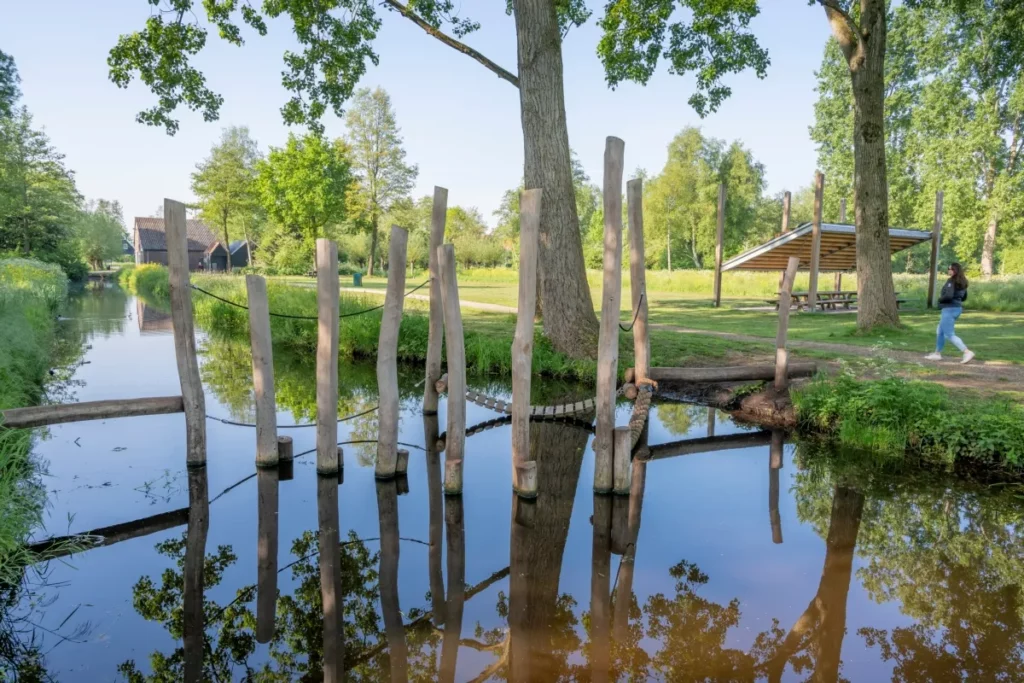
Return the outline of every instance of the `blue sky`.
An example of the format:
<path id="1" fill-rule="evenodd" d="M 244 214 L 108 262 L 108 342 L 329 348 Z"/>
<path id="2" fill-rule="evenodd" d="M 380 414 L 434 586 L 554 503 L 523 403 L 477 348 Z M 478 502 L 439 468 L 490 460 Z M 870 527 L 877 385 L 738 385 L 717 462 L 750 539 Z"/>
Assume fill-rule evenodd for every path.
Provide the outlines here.
<path id="1" fill-rule="evenodd" d="M 252 36 L 242 49 L 227 45 L 213 33 L 198 61 L 212 87 L 226 98 L 219 122 L 205 123 L 200 116 L 182 110 L 180 131 L 174 137 L 134 121 L 137 112 L 153 103 L 152 95 L 139 83 L 120 91 L 107 78 L 106 56 L 120 34 L 141 28 L 150 11 L 146 0 L 52 0 L 45 2 L 0 0 L 0 49 L 15 57 L 22 79 L 23 100 L 76 172 L 79 189 L 86 197 L 121 200 L 129 226 L 133 215 L 151 215 L 165 196 L 190 201 L 190 174 L 228 124 L 248 125 L 262 149 L 283 144 L 288 132 L 278 110 L 288 97 L 280 84 L 281 55 L 293 42 L 286 23 L 271 23 L 268 37 Z M 686 103 L 694 86 L 691 78 L 669 75 L 663 67 L 645 88 L 631 83 L 609 90 L 595 49 L 600 33 L 594 20 L 569 34 L 563 47 L 570 142 L 591 178 L 600 180 L 604 138 L 613 134 L 626 140 L 626 173 L 640 167 L 657 174 L 664 165 L 667 143 L 683 126 L 698 125 L 715 137 L 741 140 L 766 167 L 770 192 L 808 185 L 815 170 L 816 153 L 807 131 L 813 119 L 815 75 L 829 33 L 823 10 L 800 0 L 763 0 L 764 11 L 751 25 L 772 59 L 766 80 L 747 73 L 728 79 L 734 94 L 718 111 L 702 121 Z M 414 195 L 429 194 L 434 184 L 448 187 L 450 203 L 478 207 L 490 224 L 504 190 L 516 186 L 522 174 L 522 143 L 517 90 L 474 61 L 439 43 L 396 14 L 386 13 L 376 44 L 381 65 L 369 68 L 362 85 L 384 87 L 391 95 L 409 157 L 421 169 Z M 464 3 L 461 11 L 484 26 L 466 41 L 512 72 L 516 67 L 514 26 L 501 0 Z M 343 135 L 344 125 L 332 115 L 326 121 L 328 135 Z"/>

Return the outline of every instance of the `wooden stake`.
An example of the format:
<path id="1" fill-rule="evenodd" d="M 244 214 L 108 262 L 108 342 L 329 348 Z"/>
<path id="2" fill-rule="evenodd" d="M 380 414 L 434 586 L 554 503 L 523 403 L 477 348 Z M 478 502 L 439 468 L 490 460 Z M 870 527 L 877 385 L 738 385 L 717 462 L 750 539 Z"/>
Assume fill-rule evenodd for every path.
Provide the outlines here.
<path id="1" fill-rule="evenodd" d="M 537 461 L 527 461 L 517 464 L 517 477 L 518 483 L 515 489 L 514 489 L 518 496 L 525 499 L 533 499 L 537 497 L 538 493 L 537 470 Z"/>
<path id="2" fill-rule="evenodd" d="M 256 640 L 260 643 L 269 643 L 274 636 L 276 612 L 277 593 L 279 527 L 278 523 L 279 489 L 278 469 L 266 466 L 257 470 L 258 507 L 257 615 Z"/>
<path id="3" fill-rule="evenodd" d="M 338 349 L 339 317 L 339 291 L 337 245 L 332 241 L 321 238 L 316 241 L 317 292 L 318 310 L 317 383 L 317 473 L 327 475 L 337 474 L 340 466 L 337 455 Z"/>
<path id="4" fill-rule="evenodd" d="M 604 240 L 602 305 L 599 335 L 597 381 L 594 492 L 609 493 L 612 488 L 613 431 L 615 416 L 615 386 L 617 377 L 619 342 L 619 323 L 621 300 L 622 216 L 622 179 L 624 160 L 624 141 L 614 137 L 607 137 L 605 150 L 603 198 L 604 208 Z"/>
<path id="5" fill-rule="evenodd" d="M 784 443 L 784 432 L 775 429 L 772 434 L 769 469 L 769 512 L 773 543 L 778 544 L 783 543 L 783 538 L 781 524 L 781 518 L 779 510 L 779 478 L 783 455 Z"/>
<path id="6" fill-rule="evenodd" d="M 277 436 L 278 457 L 279 461 L 289 461 L 293 460 L 294 454 L 293 438 L 289 436 Z"/>
<path id="7" fill-rule="evenodd" d="M 343 612 L 341 584 L 338 496 L 336 476 L 317 476 L 317 490 L 319 533 L 319 567 L 323 612 L 322 644 L 323 662 L 323 678 L 325 682 L 336 683 L 345 680 L 343 629 Z"/>
<path id="8" fill-rule="evenodd" d="M 257 440 L 256 466 L 261 467 L 275 467 L 278 463 L 277 422 L 269 307 L 266 282 L 262 276 L 250 274 L 245 276 L 249 310 L 249 317 Z"/>
<path id="9" fill-rule="evenodd" d="M 441 277 L 443 310 L 444 310 L 448 384 L 446 454 L 446 492 L 462 494 L 462 475 L 461 468 L 465 445 L 466 413 L 466 380 L 465 349 L 455 261 L 454 246 L 447 243 L 438 249 L 438 258 Z M 457 490 L 449 490 L 447 483 L 449 474 L 448 467 L 453 462 L 458 462 Z"/>
<path id="10" fill-rule="evenodd" d="M 379 523 L 380 548 L 379 559 L 379 583 L 381 609 L 388 646 L 388 653 L 392 681 L 408 681 L 408 648 L 399 599 L 399 562 L 400 550 L 397 493 L 394 481 L 383 481 L 377 480 L 376 486 Z M 389 266 L 393 268 L 396 262 L 389 260 Z"/>
<path id="11" fill-rule="evenodd" d="M 810 281 L 808 291 L 808 309 L 813 312 L 817 310 L 818 279 L 820 264 L 821 238 L 822 224 L 822 210 L 824 183 L 824 175 L 820 172 L 816 172 L 815 181 L 814 210 L 814 218 L 812 230 L 812 237 L 810 267 Z"/>
<path id="12" fill-rule="evenodd" d="M 388 265 L 388 280 L 377 351 L 377 373 L 379 400 L 377 457 L 375 475 L 379 480 L 394 477 L 396 470 L 397 446 L 400 408 L 397 363 L 398 339 L 403 309 L 408 231 L 394 224 L 391 229 Z"/>
<path id="13" fill-rule="evenodd" d="M 780 391 L 786 389 L 789 383 L 789 368 L 787 344 L 788 328 L 792 298 L 791 297 L 792 290 L 799 263 L 799 257 L 793 256 L 789 258 L 780 297 L 778 320 L 778 328 L 776 342 L 776 353 L 774 387 Z"/>
<path id="14" fill-rule="evenodd" d="M 618 495 L 629 495 L 630 491 L 632 466 L 631 459 L 632 444 L 631 431 L 628 426 L 614 428 L 614 475 L 613 492 Z"/>
<path id="15" fill-rule="evenodd" d="M 462 494 L 463 479 L 462 464 L 462 460 L 446 457 L 445 469 L 444 492 L 446 496 L 458 496 Z"/>
<path id="16" fill-rule="evenodd" d="M 627 205 L 629 225 L 630 251 L 630 276 L 632 309 L 635 313 L 635 321 L 633 325 L 635 379 L 649 379 L 650 347 L 648 325 L 648 300 L 646 294 L 646 271 L 642 198 L 643 194 L 643 178 L 637 178 L 627 182 Z"/>
<path id="17" fill-rule="evenodd" d="M 784 234 L 790 231 L 791 203 L 791 192 L 785 191 L 783 198 L 783 213 L 782 218 L 781 233 Z"/>
<path id="18" fill-rule="evenodd" d="M 204 586 L 205 550 L 209 525 L 209 506 L 207 472 L 206 467 L 194 467 L 188 469 L 189 499 L 189 513 L 183 573 L 183 624 L 184 678 L 185 683 L 198 683 L 205 681 L 203 664 L 205 651 Z"/>
<path id="19" fill-rule="evenodd" d="M 443 530 L 444 515 L 441 474 L 440 455 L 435 448 L 439 430 L 439 420 L 436 413 L 424 415 L 424 443 L 426 447 L 426 464 L 429 516 L 429 532 L 428 567 L 434 627 L 438 627 L 445 622 L 445 593 L 442 562 Z"/>
<path id="20" fill-rule="evenodd" d="M 537 292 L 538 252 L 538 239 L 542 197 L 542 189 L 531 189 L 522 191 L 520 198 L 520 244 L 518 310 L 512 353 L 512 473 L 513 491 L 527 491 L 520 479 L 520 466 L 526 463 L 530 456 L 529 424 L 534 328 Z M 536 484 L 534 480 L 533 495 L 536 491 Z M 534 468 L 533 477 L 537 476 Z"/>
<path id="21" fill-rule="evenodd" d="M 943 217 L 943 210 L 944 194 L 942 190 L 936 192 L 934 224 L 931 239 L 931 248 L 928 291 L 927 296 L 927 308 L 933 308 L 936 298 L 937 271 L 941 244 L 941 232 Z"/>
<path id="22" fill-rule="evenodd" d="M 164 209 L 169 277 L 169 289 L 175 352 L 186 422 L 186 464 L 190 467 L 202 466 L 206 461 L 206 421 L 205 399 L 200 376 L 195 341 L 193 314 L 189 276 L 189 263 L 186 222 L 186 206 L 180 202 L 165 198 Z"/>
<path id="23" fill-rule="evenodd" d="M 446 220 L 448 189 L 435 186 L 432 207 L 428 257 L 430 283 L 429 290 L 430 294 L 428 339 L 426 359 L 426 378 L 423 408 L 425 414 L 436 413 L 438 408 L 438 392 L 434 384 L 441 375 L 441 367 L 444 326 L 444 319 L 441 290 L 441 282 L 437 251 L 443 244 Z"/>
<path id="24" fill-rule="evenodd" d="M 716 308 L 720 306 L 721 298 L 722 266 L 724 243 L 724 233 L 726 198 L 726 188 L 724 184 L 719 184 L 717 216 L 715 258 L 713 304 Z"/>

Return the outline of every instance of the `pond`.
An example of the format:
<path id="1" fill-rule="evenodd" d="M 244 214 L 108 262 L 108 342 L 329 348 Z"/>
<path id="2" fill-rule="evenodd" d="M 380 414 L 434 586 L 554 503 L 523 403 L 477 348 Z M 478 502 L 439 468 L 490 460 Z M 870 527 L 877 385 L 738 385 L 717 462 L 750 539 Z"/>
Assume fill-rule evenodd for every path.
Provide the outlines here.
<path id="1" fill-rule="evenodd" d="M 184 466 L 184 418 L 180 413 L 53 426 L 36 444 L 36 456 L 47 465 L 48 508 L 35 540 L 109 527 L 102 544 L 35 567 L 6 603 L 0 637 L 10 676 L 40 670 L 59 681 L 322 680 L 335 662 L 344 661 L 348 680 L 482 681 L 486 680 L 839 681 L 1024 680 L 1024 552 L 1021 499 L 1007 487 L 974 485 L 937 474 L 916 476 L 889 465 L 813 452 L 810 446 L 787 443 L 773 469 L 771 438 L 698 405 L 655 403 L 647 436 L 649 445 L 688 441 L 634 466 L 634 497 L 593 496 L 592 433 L 576 424 L 534 423 L 530 435 L 539 468 L 540 497 L 532 504 L 516 503 L 510 487 L 510 426 L 501 423 L 467 439 L 463 497 L 444 497 L 439 486 L 443 460 L 428 433 L 444 426 L 444 404 L 437 424 L 420 414 L 422 367 L 402 368 L 401 440 L 412 450 L 407 479 L 377 484 L 373 475 L 373 443 L 345 444 L 343 478 L 317 478 L 314 453 L 296 457 L 292 471 L 255 475 L 255 429 L 208 421 L 208 466 L 190 474 Z M 64 343 L 81 346 L 80 364 L 63 372 L 58 399 L 85 400 L 179 394 L 168 316 L 115 287 L 94 287 L 74 296 L 62 324 Z M 228 421 L 253 422 L 250 360 L 246 342 L 204 337 L 199 340 L 208 414 Z M 315 415 L 314 358 L 275 357 L 279 425 L 309 423 Z M 339 416 L 360 413 L 375 406 L 375 370 L 359 364 L 341 368 Z M 535 381 L 536 401 L 586 399 L 592 387 Z M 372 442 L 376 416 L 372 412 L 339 424 L 339 441 Z M 507 382 L 470 377 L 470 388 L 509 398 Z M 296 455 L 314 448 L 314 428 L 281 431 L 293 437 Z M 496 414 L 470 403 L 468 425 L 492 420 Z M 616 423 L 625 425 L 631 406 L 620 403 Z"/>

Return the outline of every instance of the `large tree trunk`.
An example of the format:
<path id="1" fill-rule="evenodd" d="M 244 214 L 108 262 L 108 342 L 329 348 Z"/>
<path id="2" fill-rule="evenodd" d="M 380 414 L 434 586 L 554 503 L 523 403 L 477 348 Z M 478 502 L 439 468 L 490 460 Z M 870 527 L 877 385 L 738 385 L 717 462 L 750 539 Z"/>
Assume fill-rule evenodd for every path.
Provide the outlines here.
<path id="1" fill-rule="evenodd" d="M 564 95 L 561 41 L 554 3 L 550 0 L 515 0 L 514 9 L 517 35 L 519 86 L 525 157 L 525 188 L 543 188 L 543 194 L 539 236 L 540 299 L 544 331 L 556 349 L 573 357 L 592 357 L 596 355 L 598 325 L 586 277 L 575 197 L 572 181 Z"/>
<path id="2" fill-rule="evenodd" d="M 375 210 L 371 215 L 371 221 L 372 225 L 370 253 L 369 253 L 367 269 L 367 275 L 372 277 L 374 274 L 374 264 L 376 259 L 376 255 L 378 247 L 378 230 L 379 218 Z"/>
<path id="3" fill-rule="evenodd" d="M 990 219 L 985 234 L 981 262 L 981 268 L 983 277 L 987 279 L 991 278 L 994 273 L 994 253 L 998 222 L 997 216 L 993 214 Z"/>

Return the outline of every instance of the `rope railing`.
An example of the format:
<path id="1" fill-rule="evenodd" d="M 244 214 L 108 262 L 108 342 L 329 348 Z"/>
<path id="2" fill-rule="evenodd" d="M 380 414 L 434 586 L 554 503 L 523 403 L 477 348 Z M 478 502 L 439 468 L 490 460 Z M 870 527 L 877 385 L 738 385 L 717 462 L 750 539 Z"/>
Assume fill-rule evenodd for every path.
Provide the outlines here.
<path id="1" fill-rule="evenodd" d="M 531 416 L 529 421 L 563 425 L 593 433 L 594 427 L 592 423 L 568 417 L 560 418 L 540 415 L 542 416 Z M 482 432 L 506 425 L 511 424 L 511 415 L 497 418 L 482 422 L 467 428 L 465 435 L 468 438 Z M 447 432 L 441 432 L 435 444 L 435 449 L 442 452 L 445 448 Z"/>
<path id="2" fill-rule="evenodd" d="M 594 410 L 596 405 L 596 396 L 584 400 L 555 405 L 544 405 L 530 406 L 529 417 L 561 417 Z M 512 412 L 512 402 L 489 396 L 471 389 L 466 389 L 466 400 L 482 407 L 510 416 Z M 434 384 L 439 394 L 447 392 L 447 372 Z M 621 396 L 625 389 L 625 385 L 616 391 L 616 396 Z"/>
<path id="3" fill-rule="evenodd" d="M 251 428 L 258 427 L 253 423 L 245 423 L 218 417 L 206 414 L 207 419 L 213 420 L 227 425 Z M 360 417 L 371 413 L 377 410 L 379 406 L 376 405 L 361 412 L 338 418 L 337 422 L 340 423 Z M 316 427 L 317 423 L 314 422 L 310 423 L 302 423 L 287 425 L 277 425 L 276 429 L 294 429 Z"/>
<path id="4" fill-rule="evenodd" d="M 633 314 L 632 320 L 628 327 L 624 326 L 620 323 L 619 326 L 620 330 L 627 332 L 631 330 L 635 324 L 638 317 L 639 311 L 643 303 L 645 297 L 645 293 L 641 293 L 637 306 Z"/>

